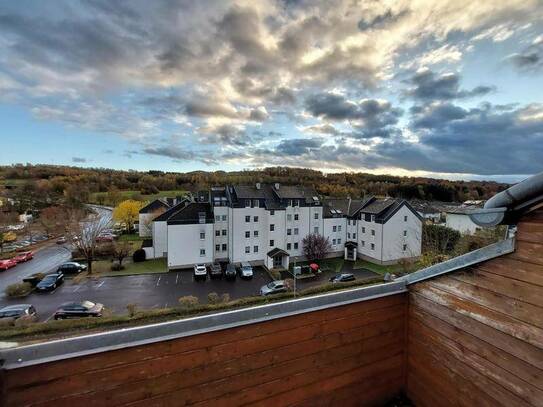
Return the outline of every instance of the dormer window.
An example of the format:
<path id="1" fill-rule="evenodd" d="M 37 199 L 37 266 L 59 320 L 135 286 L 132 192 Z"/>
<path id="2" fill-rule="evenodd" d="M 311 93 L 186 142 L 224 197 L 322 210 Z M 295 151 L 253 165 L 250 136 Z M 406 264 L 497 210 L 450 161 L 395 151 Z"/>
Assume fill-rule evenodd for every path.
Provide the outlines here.
<path id="1" fill-rule="evenodd" d="M 200 212 L 199 215 L 199 223 L 201 224 L 205 223 L 206 219 L 206 217 L 205 212 Z"/>
<path id="2" fill-rule="evenodd" d="M 248 208 L 251 206 L 251 200 L 245 200 L 245 207 Z"/>

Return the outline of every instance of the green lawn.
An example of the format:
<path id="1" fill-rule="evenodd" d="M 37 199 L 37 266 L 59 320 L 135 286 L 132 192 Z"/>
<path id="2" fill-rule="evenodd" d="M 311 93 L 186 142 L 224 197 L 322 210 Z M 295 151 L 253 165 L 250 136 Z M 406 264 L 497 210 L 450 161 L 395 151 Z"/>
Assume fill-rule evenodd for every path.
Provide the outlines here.
<path id="1" fill-rule="evenodd" d="M 135 242 L 144 240 L 144 238 L 140 237 L 137 233 L 134 233 L 130 234 L 124 234 L 119 236 L 119 241 L 126 241 Z"/>
<path id="2" fill-rule="evenodd" d="M 387 272 L 392 273 L 403 272 L 403 266 L 399 264 L 391 265 L 385 265 L 375 264 L 362 259 L 357 259 L 353 268 L 355 269 L 364 268 L 368 269 L 374 272 L 384 276 Z M 418 270 L 420 267 L 419 261 L 409 265 L 408 272 L 412 272 Z"/>
<path id="3" fill-rule="evenodd" d="M 145 201 L 151 201 L 158 198 L 165 197 L 173 197 L 185 195 L 187 191 L 181 190 L 177 190 L 161 191 L 156 194 L 145 195 L 141 194 L 136 190 L 125 190 L 120 192 L 121 199 L 126 200 L 135 198 L 142 199 Z M 107 198 L 108 192 L 98 192 L 90 194 L 90 204 L 102 204 L 111 205 Z"/>
<path id="4" fill-rule="evenodd" d="M 153 259 L 142 262 L 134 263 L 130 261 L 125 263 L 123 262 L 125 269 L 120 271 L 112 271 L 110 269 L 112 262 L 108 260 L 102 260 L 93 263 L 93 273 L 96 277 L 129 275 L 146 274 L 151 274 L 164 273 L 168 272 L 166 260 L 164 257 L 160 259 Z"/>

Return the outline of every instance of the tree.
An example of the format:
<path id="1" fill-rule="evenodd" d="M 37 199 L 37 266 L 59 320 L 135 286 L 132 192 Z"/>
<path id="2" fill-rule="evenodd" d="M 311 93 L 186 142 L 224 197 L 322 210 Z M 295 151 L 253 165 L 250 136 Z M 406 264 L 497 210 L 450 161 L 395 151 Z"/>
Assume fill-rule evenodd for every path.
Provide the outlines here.
<path id="1" fill-rule="evenodd" d="M 461 234 L 457 231 L 451 228 L 445 226 L 432 224 L 423 224 L 422 231 L 422 242 L 423 252 L 434 252 L 438 254 L 450 254 L 454 249 L 461 237 Z"/>
<path id="2" fill-rule="evenodd" d="M 7 239 L 7 235 L 9 231 L 8 227 L 12 224 L 17 221 L 17 214 L 12 211 L 5 212 L 0 210 L 0 253 L 2 253 L 4 244 L 5 244 Z"/>
<path id="3" fill-rule="evenodd" d="M 314 233 L 306 236 L 302 241 L 302 250 L 305 257 L 309 260 L 314 260 L 321 259 L 331 250 L 331 246 L 328 238 L 316 233 Z"/>
<path id="4" fill-rule="evenodd" d="M 42 210 L 38 219 L 38 223 L 41 225 L 45 232 L 45 233 L 49 235 L 59 233 L 63 233 L 66 231 L 67 221 L 66 214 L 66 210 L 58 206 L 51 206 Z"/>
<path id="5" fill-rule="evenodd" d="M 143 207 L 143 203 L 137 201 L 131 200 L 127 200 L 122 202 L 114 209 L 113 214 L 113 219 L 126 225 L 128 232 L 131 232 L 134 224 L 139 218 L 139 210 Z"/>
<path id="6" fill-rule="evenodd" d="M 118 261 L 119 267 L 122 267 L 122 263 L 124 259 L 125 258 L 129 255 L 131 250 L 131 246 L 129 242 L 127 241 L 119 241 L 121 242 L 116 242 L 114 245 L 113 255 L 114 259 Z"/>
<path id="7" fill-rule="evenodd" d="M 120 202 L 122 198 L 119 189 L 114 186 L 113 186 L 111 187 L 110 187 L 107 193 L 107 201 L 108 201 L 110 205 L 115 206 Z"/>
<path id="8" fill-rule="evenodd" d="M 96 248 L 98 244 L 97 239 L 106 229 L 110 228 L 111 224 L 110 218 L 96 214 L 91 214 L 87 216 L 83 210 L 71 209 L 67 216 L 69 226 L 68 227 L 69 231 L 67 235 L 68 239 L 87 261 L 87 270 L 90 275 L 92 272 L 92 264 L 94 260 Z"/>

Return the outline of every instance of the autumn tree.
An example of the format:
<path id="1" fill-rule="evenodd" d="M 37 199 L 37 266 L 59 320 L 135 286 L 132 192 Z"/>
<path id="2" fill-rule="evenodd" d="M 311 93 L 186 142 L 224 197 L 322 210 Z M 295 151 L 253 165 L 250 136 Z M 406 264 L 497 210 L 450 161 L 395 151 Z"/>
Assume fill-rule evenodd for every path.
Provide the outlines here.
<path id="1" fill-rule="evenodd" d="M 121 201 L 122 197 L 120 192 L 118 188 L 114 186 L 111 186 L 107 192 L 107 200 L 110 205 L 115 206 Z"/>
<path id="2" fill-rule="evenodd" d="M 305 257 L 309 260 L 315 260 L 324 258 L 327 253 L 331 250 L 329 239 L 317 233 L 313 233 L 306 236 L 302 241 L 302 250 Z"/>
<path id="3" fill-rule="evenodd" d="M 66 228 L 67 224 L 66 210 L 61 207 L 57 206 L 51 206 L 42 210 L 38 219 L 38 222 L 41 226 L 47 235 L 60 233 L 64 233 Z"/>
<path id="4" fill-rule="evenodd" d="M 125 200 L 118 205 L 113 211 L 113 219 L 126 225 L 128 232 L 132 231 L 134 223 L 139 219 L 139 210 L 143 207 L 144 203 L 138 201 L 132 200 Z"/>
<path id="5" fill-rule="evenodd" d="M 0 211 L 0 253 L 2 253 L 4 244 L 5 244 L 7 239 L 7 235 L 9 231 L 8 227 L 12 224 L 16 222 L 17 218 L 17 214 L 12 211 Z"/>

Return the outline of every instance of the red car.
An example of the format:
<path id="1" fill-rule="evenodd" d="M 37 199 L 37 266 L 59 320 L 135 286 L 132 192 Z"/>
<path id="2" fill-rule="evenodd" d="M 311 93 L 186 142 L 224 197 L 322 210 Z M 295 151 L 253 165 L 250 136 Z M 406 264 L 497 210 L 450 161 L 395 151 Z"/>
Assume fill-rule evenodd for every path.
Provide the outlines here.
<path id="1" fill-rule="evenodd" d="M 34 258 L 33 257 L 34 253 L 31 251 L 26 251 L 28 252 L 24 252 L 20 253 L 12 259 L 14 260 L 18 263 L 25 262 L 30 260 Z"/>
<path id="2" fill-rule="evenodd" d="M 3 271 L 8 270 L 8 269 L 16 266 L 18 262 L 13 259 L 8 259 L 6 260 L 0 260 L 0 270 Z"/>
<path id="3" fill-rule="evenodd" d="M 108 235 L 102 235 L 104 236 L 99 236 L 96 238 L 96 242 L 100 243 L 109 242 L 113 242 L 114 240 L 114 238 L 112 236 Z"/>

